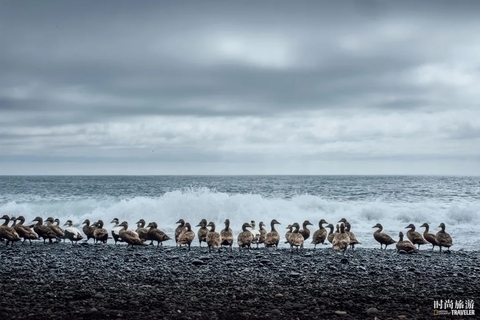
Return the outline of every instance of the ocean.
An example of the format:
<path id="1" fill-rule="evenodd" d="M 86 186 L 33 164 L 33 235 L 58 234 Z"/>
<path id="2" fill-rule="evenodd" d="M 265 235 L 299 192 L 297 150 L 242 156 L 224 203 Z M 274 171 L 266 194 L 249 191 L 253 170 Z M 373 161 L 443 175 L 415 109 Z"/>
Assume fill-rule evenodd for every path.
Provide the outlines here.
<path id="1" fill-rule="evenodd" d="M 59 218 L 62 224 L 70 218 L 77 227 L 86 219 L 95 220 L 102 219 L 109 230 L 112 218 L 129 221 L 129 229 L 136 229 L 135 222 L 142 218 L 148 223 L 155 220 L 161 229 L 173 236 L 176 221 L 181 218 L 195 226 L 203 218 L 216 223 L 218 230 L 222 228 L 224 219 L 230 218 L 232 228 L 237 235 L 241 230 L 241 225 L 252 220 L 264 222 L 270 231 L 270 221 L 275 218 L 282 224 L 276 228 L 283 237 L 288 224 L 309 220 L 314 226 L 310 227 L 313 233 L 318 227 L 318 221 L 322 218 L 335 225 L 343 216 L 350 221 L 354 233 L 361 243 L 360 247 L 371 248 L 380 246 L 373 238 L 373 226 L 380 222 L 387 233 L 397 240 L 399 231 L 406 233 L 406 226 L 412 222 L 420 233 L 424 231 L 418 227 L 425 222 L 430 223 L 430 232 L 436 233 L 441 222 L 446 223 L 446 230 L 453 238 L 452 250 L 478 250 L 480 246 L 480 177 L 424 176 L 0 176 L 0 215 L 24 216 L 28 222 L 38 216 Z M 305 248 L 313 247 L 308 239 Z M 172 240 L 163 245 L 176 245 Z M 421 248 L 432 248 L 428 245 Z M 193 244 L 198 245 L 196 239 Z"/>

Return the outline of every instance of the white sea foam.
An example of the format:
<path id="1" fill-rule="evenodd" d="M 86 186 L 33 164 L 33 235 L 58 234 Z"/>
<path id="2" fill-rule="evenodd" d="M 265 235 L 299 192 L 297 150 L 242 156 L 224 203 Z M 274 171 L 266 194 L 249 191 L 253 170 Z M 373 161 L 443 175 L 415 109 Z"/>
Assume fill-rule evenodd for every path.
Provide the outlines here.
<path id="1" fill-rule="evenodd" d="M 431 203 L 388 203 L 383 200 L 354 202 L 325 200 L 317 196 L 309 195 L 297 195 L 290 199 L 278 198 L 267 198 L 257 194 L 230 194 L 212 191 L 207 188 L 199 188 L 168 192 L 158 197 L 135 197 L 127 199 L 107 198 L 98 199 L 88 198 L 75 200 L 41 199 L 34 201 L 9 202 L 0 205 L 0 215 L 6 214 L 15 216 L 24 215 L 27 221 L 39 216 L 45 217 L 50 216 L 58 217 L 63 222 L 69 219 L 77 226 L 86 219 L 95 220 L 102 219 L 107 226 L 113 218 L 129 221 L 130 229 L 135 229 L 134 223 L 141 218 L 148 222 L 154 221 L 167 233 L 172 234 L 177 220 L 183 218 L 194 226 L 203 218 L 216 223 L 218 229 L 222 228 L 224 219 L 229 218 L 234 232 L 239 232 L 243 223 L 251 220 L 264 221 L 269 231 L 269 222 L 274 218 L 283 224 L 276 228 L 283 237 L 287 224 L 309 220 L 313 223 L 312 232 L 317 229 L 318 221 L 322 218 L 333 224 L 345 216 L 351 223 L 353 231 L 364 247 L 379 247 L 373 238 L 373 225 L 380 223 L 384 226 L 384 230 L 396 240 L 399 231 L 405 232 L 405 227 L 410 223 L 418 226 L 427 221 L 430 225 L 430 232 L 437 233 L 439 222 L 444 222 L 454 241 L 452 249 L 478 250 L 480 246 L 480 231 L 478 227 L 480 220 L 480 203 L 454 203 L 450 205 Z"/>

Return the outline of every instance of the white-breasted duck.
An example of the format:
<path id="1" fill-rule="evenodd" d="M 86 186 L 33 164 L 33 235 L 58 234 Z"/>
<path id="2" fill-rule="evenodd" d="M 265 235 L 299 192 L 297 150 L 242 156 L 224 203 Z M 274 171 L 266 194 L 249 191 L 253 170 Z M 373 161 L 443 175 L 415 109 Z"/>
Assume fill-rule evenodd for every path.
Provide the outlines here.
<path id="1" fill-rule="evenodd" d="M 391 237 L 387 234 L 382 232 L 383 228 L 383 226 L 379 223 L 376 224 L 376 225 L 371 228 L 379 228 L 374 232 L 373 236 L 375 240 L 381 244 L 381 249 L 384 244 L 386 249 L 388 245 L 396 243 L 396 241 Z"/>
<path id="2" fill-rule="evenodd" d="M 112 227 L 111 232 L 112 237 L 116 246 L 117 242 L 123 242 L 119 235 L 120 230 L 124 228 L 121 226 L 119 226 L 120 222 L 118 218 L 114 218 L 111 222 L 116 224 Z"/>
<path id="3" fill-rule="evenodd" d="M 73 222 L 71 220 L 67 220 L 67 222 L 63 225 L 67 227 L 64 230 L 65 238 L 70 240 L 73 246 L 74 242 L 75 244 L 79 241 L 83 239 L 83 237 L 78 229 L 73 226 Z"/>

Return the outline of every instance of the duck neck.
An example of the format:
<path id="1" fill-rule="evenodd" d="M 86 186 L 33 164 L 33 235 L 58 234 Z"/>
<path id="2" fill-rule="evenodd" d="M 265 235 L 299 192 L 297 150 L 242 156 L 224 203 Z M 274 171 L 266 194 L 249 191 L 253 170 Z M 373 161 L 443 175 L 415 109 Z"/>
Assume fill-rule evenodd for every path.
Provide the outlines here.
<path id="1" fill-rule="evenodd" d="M 276 232 L 275 225 L 276 224 L 272 222 L 271 225 L 271 230 L 272 232 Z M 291 229 L 290 230 L 291 232 Z"/>
<path id="2" fill-rule="evenodd" d="M 303 231 L 304 229 L 307 233 L 309 230 L 306 223 L 304 223 L 303 226 Z"/>
<path id="3" fill-rule="evenodd" d="M 4 219 L 4 224 L 3 222 L 2 226 L 7 226 L 9 222 L 9 219 Z"/>

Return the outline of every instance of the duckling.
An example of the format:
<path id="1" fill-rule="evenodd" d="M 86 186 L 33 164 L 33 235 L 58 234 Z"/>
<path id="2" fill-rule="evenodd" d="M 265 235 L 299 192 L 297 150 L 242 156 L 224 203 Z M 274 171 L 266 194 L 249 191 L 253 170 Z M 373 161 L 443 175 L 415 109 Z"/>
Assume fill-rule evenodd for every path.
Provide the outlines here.
<path id="1" fill-rule="evenodd" d="M 303 229 L 299 230 L 299 233 L 303 236 L 304 240 L 307 240 L 310 236 L 311 232 L 310 231 L 307 227 L 308 226 L 310 226 L 314 225 L 307 220 L 306 219 L 303 223 Z"/>
<path id="2" fill-rule="evenodd" d="M 64 226 L 68 226 L 64 229 L 65 238 L 69 239 L 71 241 L 72 245 L 83 239 L 83 237 L 80 232 L 77 228 L 73 227 L 73 224 L 71 220 L 67 220 L 67 221 L 64 225 Z"/>
<path id="3" fill-rule="evenodd" d="M 210 221 L 207 227 L 211 227 L 206 236 L 206 240 L 208 247 L 210 253 L 212 248 L 220 248 L 221 244 L 221 237 L 219 233 L 215 231 L 215 223 Z"/>
<path id="4" fill-rule="evenodd" d="M 351 226 L 349 222 L 347 221 L 343 224 L 345 224 L 345 231 L 348 235 L 350 238 L 350 246 L 353 251 L 354 249 L 355 244 L 361 244 L 356 238 L 353 232 L 350 231 Z"/>
<path id="5" fill-rule="evenodd" d="M 60 239 L 64 238 L 64 233 L 61 227 L 57 225 L 55 225 L 55 221 L 58 220 L 59 223 L 59 221 L 58 219 L 54 220 L 53 217 L 48 217 L 45 221 L 46 225 L 55 233 L 57 237 L 57 241 Z"/>
<path id="6" fill-rule="evenodd" d="M 123 242 L 119 235 L 119 231 L 123 228 L 119 225 L 120 222 L 118 218 L 114 218 L 111 222 L 116 224 L 112 227 L 111 232 L 112 237 L 114 240 L 116 246 L 117 242 Z"/>
<path id="7" fill-rule="evenodd" d="M 82 229 L 87 238 L 85 241 L 87 243 L 90 238 L 94 238 L 93 235 L 93 233 L 95 229 L 94 223 L 91 227 L 90 222 L 90 220 L 89 219 L 85 219 L 83 223 L 81 224 L 85 224 Z"/>
<path id="8" fill-rule="evenodd" d="M 186 230 L 185 227 L 185 223 L 184 219 L 180 219 L 175 223 L 180 225 L 176 227 L 175 232 L 175 240 L 177 244 L 178 242 L 178 238 L 181 233 Z"/>
<path id="9" fill-rule="evenodd" d="M 185 230 L 179 235 L 178 240 L 178 244 L 180 245 L 184 244 L 188 245 L 188 250 L 190 251 L 191 242 L 192 242 L 195 237 L 195 233 L 191 230 L 191 226 L 188 222 L 184 224 Z"/>
<path id="10" fill-rule="evenodd" d="M 54 239 L 58 240 L 56 233 L 49 227 L 44 225 L 43 224 L 43 220 L 41 217 L 37 216 L 32 222 L 36 221 L 37 222 L 34 226 L 34 230 L 37 234 L 39 237 L 43 238 L 45 244 L 45 240 L 48 239 L 50 244 L 52 243 L 52 239 Z"/>
<path id="11" fill-rule="evenodd" d="M 343 254 L 344 256 L 347 249 L 350 244 L 350 239 L 348 235 L 345 231 L 345 227 L 344 223 L 341 223 L 339 227 L 340 231 L 339 233 L 336 233 L 332 242 L 333 248 L 335 250 L 343 250 Z"/>
<path id="12" fill-rule="evenodd" d="M 268 247 L 275 246 L 275 250 L 277 248 L 280 240 L 280 236 L 278 232 L 276 231 L 275 226 L 276 224 L 281 225 L 276 219 L 272 219 L 270 225 L 272 230 L 265 235 L 265 239 L 264 241 L 265 247 Z"/>
<path id="13" fill-rule="evenodd" d="M 254 239 L 254 236 L 252 232 L 246 229 L 253 227 L 248 223 L 244 223 L 242 226 L 242 231 L 238 236 L 237 241 L 239 248 L 247 247 L 250 250 L 251 245 Z"/>
<path id="14" fill-rule="evenodd" d="M 450 246 L 454 245 L 451 237 L 448 233 L 445 232 L 445 225 L 442 221 L 442 223 L 440 223 L 439 228 L 441 228 L 441 230 L 437 232 L 436 236 L 435 238 L 440 249 L 440 253 L 442 249 L 442 247 L 446 247 L 447 248 L 447 252 L 450 252 Z"/>
<path id="15" fill-rule="evenodd" d="M 123 227 L 124 228 L 120 230 L 120 236 L 123 240 L 123 241 L 127 243 L 127 247 L 129 246 L 140 245 L 144 246 L 148 245 L 141 241 L 141 240 L 138 235 L 134 232 L 130 230 L 126 230 L 128 229 L 128 223 L 127 221 L 123 221 L 123 222 L 118 225 Z"/>
<path id="16" fill-rule="evenodd" d="M 299 232 L 300 227 L 298 223 L 294 222 L 296 223 L 292 224 L 292 228 L 294 228 L 293 232 L 290 234 L 289 238 L 290 248 L 292 252 L 294 245 L 297 249 L 303 249 L 304 240 L 304 236 Z"/>
<path id="17" fill-rule="evenodd" d="M 6 240 L 6 245 L 10 244 L 10 242 L 12 246 L 14 242 L 21 240 L 19 235 L 15 230 L 13 227 L 8 226 L 9 220 L 10 222 L 10 217 L 7 215 L 5 215 L 0 218 L 5 220 L 3 224 L 1 225 L 0 226 L 0 237 Z"/>
<path id="18" fill-rule="evenodd" d="M 256 222 L 253 220 L 252 219 L 250 223 L 251 227 L 251 230 L 249 231 L 253 234 L 253 238 L 252 243 L 256 243 L 258 248 L 258 243 L 260 235 L 259 229 L 258 231 L 256 228 Z"/>
<path id="19" fill-rule="evenodd" d="M 285 233 L 285 239 L 287 240 L 284 242 L 288 244 L 289 242 L 290 244 L 289 239 L 289 238 L 292 232 L 293 228 L 291 224 L 290 224 L 285 228 L 289 230 Z"/>
<path id="20" fill-rule="evenodd" d="M 333 224 L 328 224 L 328 226 L 327 226 L 330 230 L 328 236 L 327 235 L 327 239 L 331 244 L 333 241 L 333 239 L 335 235 L 334 228 Z"/>
<path id="21" fill-rule="evenodd" d="M 421 244 L 427 244 L 429 243 L 425 240 L 421 234 L 415 231 L 415 227 L 413 224 L 409 224 L 406 228 L 406 229 L 410 228 L 410 229 L 407 233 L 407 237 L 413 244 L 417 244 L 419 249 Z"/>
<path id="22" fill-rule="evenodd" d="M 149 227 L 148 232 L 146 236 L 146 240 L 150 240 L 151 241 L 150 245 L 153 245 L 153 241 L 157 241 L 157 248 L 159 245 L 163 246 L 163 242 L 171 239 L 166 233 L 158 229 L 158 225 L 154 222 L 150 222 L 147 227 L 148 229 Z"/>
<path id="23" fill-rule="evenodd" d="M 381 244 L 381 249 L 384 244 L 386 249 L 388 245 L 395 243 L 397 242 L 391 238 L 388 234 L 380 232 L 383 230 L 383 226 L 379 223 L 376 224 L 376 225 L 371 228 L 377 228 L 379 229 L 375 231 L 373 235 L 375 240 Z"/>
<path id="24" fill-rule="evenodd" d="M 220 234 L 221 236 L 221 246 L 229 246 L 232 251 L 233 240 L 233 233 L 231 228 L 230 227 L 230 223 L 229 219 L 226 219 L 224 223 L 225 225 L 225 229 L 221 230 Z"/>
<path id="25" fill-rule="evenodd" d="M 95 243 L 98 243 L 100 241 L 104 243 L 107 243 L 108 235 L 108 231 L 104 228 L 103 227 L 104 224 L 102 220 L 98 220 L 95 225 L 95 230 L 94 228 L 93 236 Z"/>
<path id="26" fill-rule="evenodd" d="M 200 228 L 197 233 L 197 234 L 199 241 L 199 246 L 201 247 L 202 242 L 206 242 L 206 236 L 208 232 L 207 224 L 207 220 L 203 218 L 197 226 L 197 227 L 201 227 Z"/>
<path id="27" fill-rule="evenodd" d="M 419 227 L 425 227 L 425 230 L 423 234 L 424 239 L 428 242 L 432 244 L 432 252 L 437 244 L 438 246 L 435 235 L 431 233 L 429 233 L 429 225 L 428 223 L 424 223 Z"/>
<path id="28" fill-rule="evenodd" d="M 418 252 L 418 250 L 413 243 L 407 240 L 404 241 L 403 238 L 403 232 L 399 232 L 399 240 L 396 245 L 397 251 L 404 251 L 408 253 Z"/>
<path id="29" fill-rule="evenodd" d="M 323 226 L 323 224 L 327 224 L 327 222 L 323 219 L 321 219 L 318 224 L 319 225 L 319 229 L 315 231 L 312 237 L 312 241 L 311 244 L 314 244 L 314 248 L 316 249 L 316 245 L 321 243 L 322 244 L 326 244 L 323 242 L 325 242 L 327 235 L 327 231 Z"/>
<path id="30" fill-rule="evenodd" d="M 263 221 L 260 221 L 259 226 L 259 234 L 260 232 L 259 238 L 257 242 L 257 247 L 258 249 L 258 245 L 265 242 L 265 240 L 267 232 L 265 228 L 264 227 L 265 225 Z"/>
<path id="31" fill-rule="evenodd" d="M 145 228 L 146 223 L 144 219 L 140 219 L 140 220 L 136 222 L 137 228 L 135 232 L 137 233 L 140 239 L 142 239 L 142 241 L 145 241 L 147 237 L 148 232 L 148 228 Z"/>
<path id="32" fill-rule="evenodd" d="M 38 240 L 38 236 L 30 227 L 23 225 L 25 221 L 25 219 L 23 216 L 20 216 L 14 220 L 18 221 L 20 221 L 13 226 L 13 227 L 20 237 L 24 239 L 22 242 L 22 244 L 28 239 L 30 243 L 31 244 L 32 244 L 31 240 Z"/>

